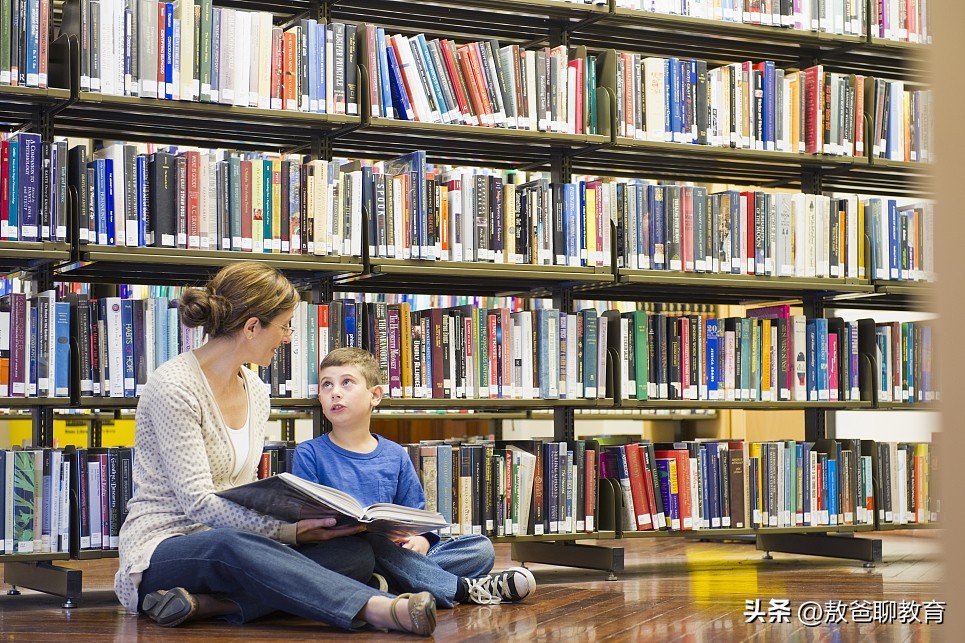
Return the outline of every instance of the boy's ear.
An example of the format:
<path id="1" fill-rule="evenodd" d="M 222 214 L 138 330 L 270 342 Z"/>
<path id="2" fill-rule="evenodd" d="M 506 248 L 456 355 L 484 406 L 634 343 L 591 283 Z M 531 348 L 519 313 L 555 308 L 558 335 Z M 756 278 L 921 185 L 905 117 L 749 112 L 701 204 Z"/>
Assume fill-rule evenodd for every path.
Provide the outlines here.
<path id="1" fill-rule="evenodd" d="M 377 406 L 380 402 L 384 395 L 384 389 L 380 384 L 370 388 L 372 395 L 372 405 L 373 407 Z"/>

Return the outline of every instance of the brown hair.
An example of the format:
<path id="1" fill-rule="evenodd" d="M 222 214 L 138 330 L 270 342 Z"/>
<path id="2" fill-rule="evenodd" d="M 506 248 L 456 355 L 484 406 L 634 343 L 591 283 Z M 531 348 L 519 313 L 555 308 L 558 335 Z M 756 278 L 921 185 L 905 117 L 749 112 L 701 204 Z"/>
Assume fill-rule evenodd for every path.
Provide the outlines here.
<path id="1" fill-rule="evenodd" d="M 363 349 L 355 347 L 343 347 L 332 350 L 324 357 L 319 366 L 319 374 L 324 368 L 343 366 L 355 366 L 366 381 L 366 386 L 370 388 L 381 384 L 381 378 L 379 365 L 375 357 L 369 352 Z"/>
<path id="2" fill-rule="evenodd" d="M 280 312 L 293 309 L 298 302 L 298 294 L 291 282 L 275 268 L 255 261 L 243 261 L 225 266 L 201 288 L 195 287 L 186 289 L 180 300 L 181 321 L 188 327 L 202 327 L 209 338 L 228 336 L 240 330 L 248 318 L 255 317 L 263 324 L 267 324 Z"/>

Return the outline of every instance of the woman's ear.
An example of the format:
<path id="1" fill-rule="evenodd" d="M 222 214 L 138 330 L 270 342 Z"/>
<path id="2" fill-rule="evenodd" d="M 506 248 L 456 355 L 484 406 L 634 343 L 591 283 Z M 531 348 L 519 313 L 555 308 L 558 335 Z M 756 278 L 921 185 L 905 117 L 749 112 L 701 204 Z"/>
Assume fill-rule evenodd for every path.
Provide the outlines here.
<path id="1" fill-rule="evenodd" d="M 260 320 L 256 317 L 249 317 L 246 321 L 243 327 L 243 331 L 245 335 L 246 339 L 252 339 L 257 329 L 260 325 Z"/>

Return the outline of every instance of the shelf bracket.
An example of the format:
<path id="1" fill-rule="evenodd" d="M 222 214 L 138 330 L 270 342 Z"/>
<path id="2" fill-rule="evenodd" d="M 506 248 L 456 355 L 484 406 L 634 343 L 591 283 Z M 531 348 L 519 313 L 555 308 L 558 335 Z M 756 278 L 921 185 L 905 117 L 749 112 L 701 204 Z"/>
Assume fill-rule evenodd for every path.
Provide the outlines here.
<path id="1" fill-rule="evenodd" d="M 53 425 L 53 408 L 42 406 L 32 408 L 31 412 L 33 423 L 34 439 L 33 444 L 42 447 L 52 447 L 54 442 Z"/>
<path id="2" fill-rule="evenodd" d="M 332 155 L 330 139 L 317 130 L 313 130 L 311 136 L 311 155 L 312 159 L 330 160 Z"/>
<path id="3" fill-rule="evenodd" d="M 821 194 L 822 190 L 822 179 L 820 171 L 810 168 L 803 168 L 801 174 L 801 191 L 806 194 Z"/>
<path id="4" fill-rule="evenodd" d="M 834 411 L 827 411 L 823 409 L 809 408 L 804 411 L 805 429 L 805 438 L 810 441 L 835 437 L 828 434 L 828 415 L 833 415 Z M 823 300 L 818 296 L 811 295 L 803 298 L 803 309 L 805 316 L 809 319 L 823 317 L 825 312 Z"/>
<path id="5" fill-rule="evenodd" d="M 551 180 L 555 183 L 565 183 L 570 181 L 572 174 L 572 163 L 570 158 L 563 150 L 553 150 L 551 157 Z"/>
<path id="6" fill-rule="evenodd" d="M 882 540 L 875 538 L 857 538 L 852 534 L 832 534 L 828 533 L 810 534 L 795 533 L 773 534 L 758 533 L 756 537 L 756 549 L 767 553 L 767 560 L 770 552 L 776 552 L 858 560 L 862 561 L 869 567 L 882 560 Z"/>
<path id="7" fill-rule="evenodd" d="M 624 571 L 624 548 L 579 544 L 566 541 L 538 541 L 534 542 L 512 542 L 511 558 L 522 563 L 540 563 L 586 569 L 600 570 L 608 573 L 607 580 L 617 580 L 616 573 Z"/>
<path id="8" fill-rule="evenodd" d="M 49 561 L 35 561 L 31 562 L 4 562 L 4 581 L 15 587 L 9 594 L 15 594 L 17 586 L 63 597 L 65 600 L 62 607 L 67 608 L 75 607 L 82 597 L 82 571 L 78 569 L 71 569 L 55 565 Z"/>
<path id="9" fill-rule="evenodd" d="M 615 10 L 611 2 L 608 13 L 601 13 L 597 12 L 591 13 L 584 18 L 574 23 L 563 23 L 550 29 L 546 35 L 540 36 L 520 45 L 521 48 L 528 49 L 534 47 L 540 46 L 548 42 L 553 46 L 560 44 L 568 45 L 569 38 L 570 34 L 578 32 L 588 26 L 600 21 L 611 17 Z"/>

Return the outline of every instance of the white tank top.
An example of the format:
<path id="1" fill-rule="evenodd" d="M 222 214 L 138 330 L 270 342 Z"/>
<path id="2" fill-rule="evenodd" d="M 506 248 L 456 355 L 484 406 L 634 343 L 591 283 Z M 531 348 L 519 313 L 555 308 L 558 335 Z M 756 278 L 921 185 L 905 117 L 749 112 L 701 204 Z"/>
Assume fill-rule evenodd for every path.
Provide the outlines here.
<path id="1" fill-rule="evenodd" d="M 235 456 L 235 465 L 232 473 L 232 477 L 236 476 L 242 471 L 248 452 L 250 443 L 249 420 L 247 416 L 244 425 L 238 429 L 229 428 L 227 429 L 234 452 Z"/>

